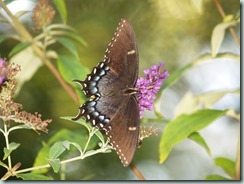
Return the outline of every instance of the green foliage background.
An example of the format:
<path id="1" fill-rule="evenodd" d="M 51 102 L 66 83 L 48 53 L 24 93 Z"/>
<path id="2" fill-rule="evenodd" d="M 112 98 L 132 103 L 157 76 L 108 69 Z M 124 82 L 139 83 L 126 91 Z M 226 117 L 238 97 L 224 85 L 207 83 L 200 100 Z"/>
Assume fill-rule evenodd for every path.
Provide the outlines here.
<path id="1" fill-rule="evenodd" d="M 125 18 L 129 20 L 133 26 L 136 34 L 140 58 L 140 76 L 144 69 L 163 61 L 171 76 L 174 72 L 189 64 L 204 53 L 211 53 L 211 47 L 210 43 L 211 37 L 214 27 L 223 21 L 212 0 L 186 0 L 182 1 L 176 0 L 115 0 L 70 0 L 66 1 L 67 11 L 67 24 L 73 27 L 83 39 L 85 44 L 78 44 L 78 53 L 81 65 L 85 68 L 80 79 L 84 78 L 86 72 L 92 69 L 97 63 L 103 59 L 103 55 L 107 45 L 110 41 L 120 19 Z M 77 133 L 84 131 L 79 125 L 66 120 L 60 119 L 60 117 L 76 115 L 78 107 L 70 97 L 63 89 L 53 75 L 45 66 L 41 66 L 30 80 L 24 83 L 15 100 L 17 102 L 23 104 L 25 110 L 33 113 L 37 111 L 42 115 L 43 119 L 52 118 L 53 122 L 49 125 L 49 134 L 42 133 L 40 137 L 34 132 L 26 130 L 17 131 L 9 137 L 22 145 L 13 153 L 13 162 L 22 162 L 22 168 L 31 167 L 39 151 L 42 147 L 42 141 L 48 141 L 59 130 L 67 129 Z M 136 179 L 132 172 L 128 169 L 122 166 L 115 152 L 108 154 L 99 154 L 71 164 L 66 166 L 66 179 Z M 134 160 L 135 164 L 141 161 L 148 161 L 149 166 L 138 164 L 144 175 L 150 179 L 154 179 L 155 174 L 150 175 L 151 171 L 146 169 L 156 169 L 159 176 L 163 171 L 163 165 L 159 165 L 159 146 L 162 130 L 166 124 L 157 125 L 162 128 L 159 132 L 159 136 L 150 138 L 143 141 L 142 147 L 137 151 Z M 197 91 L 197 86 L 191 90 L 189 82 L 186 78 L 179 76 L 175 85 L 170 88 L 175 94 L 168 93 L 168 98 L 174 98 L 176 93 L 177 98 L 182 98 L 187 91 Z M 226 13 L 236 15 L 240 7 L 240 2 L 236 0 L 221 0 L 220 2 Z M 224 44 L 228 46 L 219 51 L 228 52 L 233 52 L 240 55 L 239 49 L 227 30 L 226 32 Z M 0 44 L 1 57 L 8 58 L 8 54 L 17 43 L 12 40 L 8 40 Z M 70 52 L 60 44 L 52 47 L 60 54 L 69 54 Z M 28 15 L 23 21 L 26 27 L 30 30 L 33 25 Z M 61 22 L 62 18 L 57 10 L 55 18 L 55 22 Z M 173 104 L 164 104 L 164 101 L 160 101 L 161 105 L 159 108 L 163 105 L 164 109 Z M 0 147 L 5 147 L 4 142 L 0 134 Z M 205 174 L 191 179 L 203 179 L 207 174 Z M 144 117 L 155 118 L 155 116 L 146 113 Z M 161 113 L 168 119 L 173 118 L 161 111 Z M 238 33 L 240 29 L 238 24 L 235 29 Z M 233 48 L 228 47 L 229 43 L 233 45 Z M 58 179 L 57 175 L 53 174 L 54 178 Z M 239 111 L 238 103 L 235 107 Z M 4 154 L 0 152 L 0 159 Z M 5 173 L 2 168 L 0 172 Z M 57 61 L 52 62 L 58 65 Z M 189 137 L 187 133 L 185 137 Z"/>

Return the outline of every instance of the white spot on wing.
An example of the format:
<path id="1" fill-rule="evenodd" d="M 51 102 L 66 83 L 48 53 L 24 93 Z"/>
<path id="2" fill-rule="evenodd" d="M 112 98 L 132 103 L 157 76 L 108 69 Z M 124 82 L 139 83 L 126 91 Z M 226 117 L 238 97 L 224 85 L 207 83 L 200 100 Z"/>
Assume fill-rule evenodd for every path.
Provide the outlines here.
<path id="1" fill-rule="evenodd" d="M 92 73 L 96 74 L 97 70 L 98 69 L 94 68 L 94 72 Z"/>
<path id="2" fill-rule="evenodd" d="M 101 69 L 104 65 L 104 63 L 101 63 L 100 67 Z"/>

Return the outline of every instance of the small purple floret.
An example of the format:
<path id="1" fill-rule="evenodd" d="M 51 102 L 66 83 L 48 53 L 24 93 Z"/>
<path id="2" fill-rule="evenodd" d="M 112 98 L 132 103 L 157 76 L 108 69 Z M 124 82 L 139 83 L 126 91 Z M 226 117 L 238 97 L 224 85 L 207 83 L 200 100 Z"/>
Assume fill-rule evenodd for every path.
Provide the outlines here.
<path id="1" fill-rule="evenodd" d="M 0 58 L 0 86 L 7 80 L 7 76 L 8 72 L 7 63 L 4 59 Z"/>
<path id="2" fill-rule="evenodd" d="M 0 60 L 0 71 L 5 64 L 5 59 L 4 61 L 1 57 Z"/>
<path id="3" fill-rule="evenodd" d="M 142 118 L 142 112 L 145 110 L 153 110 L 153 102 L 156 96 L 156 94 L 159 90 L 161 86 L 163 81 L 169 76 L 169 74 L 167 70 L 161 71 L 161 69 L 164 65 L 163 61 L 162 63 L 161 61 L 159 65 L 153 65 L 150 69 L 146 69 L 144 70 L 145 78 L 138 78 L 136 85 L 136 88 L 140 90 L 140 92 L 137 96 L 138 101 L 139 105 L 140 114 L 140 118 Z"/>

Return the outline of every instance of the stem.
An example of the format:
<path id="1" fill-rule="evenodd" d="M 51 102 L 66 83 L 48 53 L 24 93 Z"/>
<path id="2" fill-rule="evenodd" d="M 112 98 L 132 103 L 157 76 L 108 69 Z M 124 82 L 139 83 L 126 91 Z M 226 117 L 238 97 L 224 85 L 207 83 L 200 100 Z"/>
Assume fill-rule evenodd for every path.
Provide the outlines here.
<path id="1" fill-rule="evenodd" d="M 23 38 L 27 41 L 31 41 L 32 43 L 32 37 L 29 33 L 25 28 L 18 20 L 10 11 L 7 7 L 5 3 L 4 4 L 3 0 L 0 0 L 0 3 L 2 7 L 13 22 L 12 24 L 10 21 L 11 24 L 19 34 L 23 36 Z"/>
<path id="2" fill-rule="evenodd" d="M 61 166 L 60 179 L 61 180 L 65 180 L 65 175 L 66 177 L 65 172 L 66 168 L 66 164 L 62 164 Z"/>
<path id="3" fill-rule="evenodd" d="M 99 153 L 103 153 L 107 151 L 107 150 L 111 148 L 104 146 L 106 147 L 103 147 L 93 152 L 88 152 L 76 157 L 70 159 L 64 160 L 60 162 L 61 165 L 64 164 L 72 162 L 79 160 L 81 160 L 89 156 L 94 155 Z M 37 170 L 46 168 L 50 168 L 51 166 L 49 164 L 45 164 L 47 165 L 44 165 L 28 168 L 16 171 L 15 174 L 26 172 L 33 171 L 33 170 Z"/>
<path id="4" fill-rule="evenodd" d="M 145 178 L 137 167 L 132 163 L 131 162 L 129 166 L 134 173 L 137 177 L 139 180 L 145 180 Z"/>
<path id="5" fill-rule="evenodd" d="M 26 172 L 36 170 L 47 168 L 48 168 L 52 167 L 48 164 L 44 165 L 33 167 L 20 170 L 16 171 L 15 174 Z"/>
<path id="6" fill-rule="evenodd" d="M 240 180 L 240 133 L 239 135 L 237 148 L 237 152 L 236 165 L 235 172 L 236 170 L 235 174 L 236 172 L 235 178 L 236 180 Z"/>
<path id="7" fill-rule="evenodd" d="M 9 135 L 6 122 L 4 122 L 4 135 L 6 144 L 6 148 L 9 149 L 9 142 L 8 135 Z M 8 169 L 10 170 L 12 167 L 11 156 L 10 155 L 6 158 L 8 158 Z"/>
<path id="8" fill-rule="evenodd" d="M 25 129 L 29 128 L 30 130 L 30 128 L 26 126 L 21 125 L 19 126 L 15 126 L 9 129 L 8 132 L 9 133 L 14 130 L 21 129 Z"/>
<path id="9" fill-rule="evenodd" d="M 224 18 L 225 18 L 226 15 L 221 5 L 218 0 L 214 0 L 214 2 L 219 12 L 223 19 Z M 232 27 L 230 27 L 229 30 L 238 46 L 240 47 L 240 40 L 236 33 L 235 32 L 234 28 Z"/>
<path id="10" fill-rule="evenodd" d="M 2 7 L 7 14 L 11 19 L 13 22 L 13 24 L 12 24 L 17 33 L 24 38 L 24 40 L 32 43 L 32 45 L 31 45 L 34 51 L 38 56 L 54 75 L 61 85 L 69 94 L 78 105 L 79 102 L 78 97 L 72 87 L 65 82 L 62 77 L 54 66 L 48 58 L 46 57 L 45 52 L 40 49 L 34 40 L 31 35 L 19 21 L 10 11 L 2 0 L 0 0 L 0 3 Z"/>
<path id="11" fill-rule="evenodd" d="M 83 151 L 84 154 L 82 155 L 84 155 L 89 144 L 91 139 L 94 134 L 96 130 L 94 127 L 93 127 L 91 131 L 89 130 L 88 129 L 89 133 L 89 136 Z M 94 130 L 95 130 L 95 131 L 94 132 Z"/>

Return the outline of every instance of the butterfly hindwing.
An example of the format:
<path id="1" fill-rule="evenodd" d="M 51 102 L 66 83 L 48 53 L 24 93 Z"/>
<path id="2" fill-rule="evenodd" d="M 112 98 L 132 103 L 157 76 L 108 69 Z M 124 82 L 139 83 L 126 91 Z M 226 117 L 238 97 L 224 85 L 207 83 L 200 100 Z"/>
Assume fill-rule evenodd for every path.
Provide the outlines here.
<path id="1" fill-rule="evenodd" d="M 128 166 L 130 163 L 133 157 L 138 144 L 139 128 L 139 117 L 138 106 L 136 100 L 134 96 L 131 96 L 126 106 L 122 107 L 121 108 L 113 117 L 110 121 L 109 125 L 106 128 L 108 139 L 115 149 L 120 159 L 124 166 Z"/>

